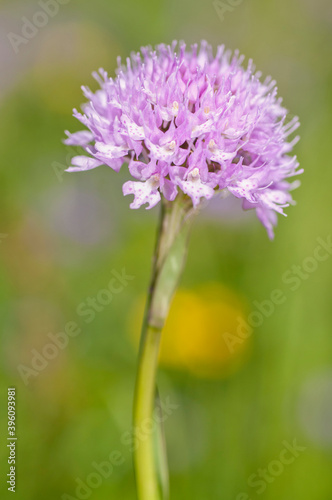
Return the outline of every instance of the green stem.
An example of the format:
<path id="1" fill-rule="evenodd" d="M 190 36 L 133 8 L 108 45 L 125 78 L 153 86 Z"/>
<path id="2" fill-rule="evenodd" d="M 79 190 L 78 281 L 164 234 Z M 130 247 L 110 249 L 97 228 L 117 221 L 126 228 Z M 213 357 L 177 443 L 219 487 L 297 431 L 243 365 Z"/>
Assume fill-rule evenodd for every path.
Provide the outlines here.
<path id="1" fill-rule="evenodd" d="M 140 349 L 134 401 L 134 427 L 142 430 L 144 434 L 144 439 L 140 439 L 134 454 L 134 461 L 138 500 L 162 500 L 158 478 L 153 433 L 145 430 L 153 427 L 153 417 L 156 388 L 156 379 L 161 332 L 167 316 L 171 301 L 182 271 L 186 255 L 187 243 L 189 228 L 189 214 L 190 206 L 188 200 L 178 195 L 175 201 L 169 202 L 163 199 L 162 204 L 161 215 L 153 263 L 152 275 L 148 295 L 146 310 L 142 328 Z"/>

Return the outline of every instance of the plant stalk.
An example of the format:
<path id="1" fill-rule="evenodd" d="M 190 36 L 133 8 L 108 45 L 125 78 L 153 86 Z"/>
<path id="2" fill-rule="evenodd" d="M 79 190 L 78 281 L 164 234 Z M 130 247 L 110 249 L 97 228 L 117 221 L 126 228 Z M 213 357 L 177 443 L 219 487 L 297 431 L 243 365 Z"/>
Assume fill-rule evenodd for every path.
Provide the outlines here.
<path id="1" fill-rule="evenodd" d="M 189 229 L 192 216 L 189 201 L 184 197 L 179 196 L 172 202 L 163 199 L 152 269 L 152 274 L 148 294 L 145 314 L 142 329 L 134 401 L 134 428 L 140 431 L 135 434 L 139 436 L 143 434 L 145 438 L 138 438 L 134 455 L 134 462 L 138 500 L 164 500 L 167 495 L 168 485 L 160 484 L 162 478 L 167 480 L 167 472 L 158 470 L 155 443 L 154 429 L 156 422 L 155 404 L 156 388 L 156 380 L 161 333 L 168 313 L 171 301 L 181 275 L 186 256 Z"/>

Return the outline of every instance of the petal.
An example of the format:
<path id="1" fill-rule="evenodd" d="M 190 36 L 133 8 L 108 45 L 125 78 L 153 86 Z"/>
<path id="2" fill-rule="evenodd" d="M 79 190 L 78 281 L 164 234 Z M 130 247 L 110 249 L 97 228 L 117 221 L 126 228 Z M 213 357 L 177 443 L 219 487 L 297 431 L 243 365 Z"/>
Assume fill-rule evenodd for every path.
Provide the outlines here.
<path id="1" fill-rule="evenodd" d="M 100 153 L 106 158 L 111 159 L 120 158 L 124 156 L 128 153 L 129 149 L 125 146 L 117 146 L 106 144 L 102 142 L 96 142 L 95 145 L 96 150 Z"/>
<path id="2" fill-rule="evenodd" d="M 169 159 L 173 156 L 175 152 L 174 149 L 170 149 L 167 145 L 162 147 L 158 145 L 153 144 L 150 140 L 146 138 L 145 142 L 147 146 L 150 151 L 151 156 L 155 159 L 161 160 L 165 160 L 165 161 Z"/>
<path id="3" fill-rule="evenodd" d="M 130 208 L 135 209 L 139 209 L 143 204 L 149 203 L 147 209 L 150 209 L 156 205 L 160 201 L 161 197 L 157 187 L 151 185 L 150 181 L 141 182 L 127 181 L 123 186 L 123 193 L 125 196 L 129 194 L 134 194 L 134 201 L 130 204 Z"/>
<path id="4" fill-rule="evenodd" d="M 191 134 L 191 138 L 195 138 L 202 134 L 210 132 L 213 124 L 213 121 L 210 119 L 205 122 L 199 125 L 195 126 L 192 130 Z"/>
<path id="5" fill-rule="evenodd" d="M 83 147 L 90 143 L 93 140 L 94 136 L 91 131 L 84 130 L 72 134 L 68 131 L 64 131 L 68 137 L 68 138 L 63 141 L 65 145 L 74 146 L 81 146 Z"/>
<path id="6" fill-rule="evenodd" d="M 273 229 L 274 227 L 277 223 L 277 216 L 275 212 L 274 211 L 260 206 L 256 210 L 256 212 L 257 216 L 267 230 L 268 234 L 268 235 L 271 240 L 274 239 L 274 233 Z"/>
<path id="7" fill-rule="evenodd" d="M 289 206 L 289 203 L 292 199 L 290 194 L 280 190 L 270 189 L 265 189 L 259 196 L 259 200 L 267 207 L 278 212 L 283 215 L 285 215 L 282 208 Z"/>
<path id="8" fill-rule="evenodd" d="M 177 194 L 177 188 L 175 184 L 169 180 L 168 179 L 164 179 L 162 182 L 161 189 L 162 192 L 165 197 L 168 201 L 172 201 L 176 198 Z"/>
<path id="9" fill-rule="evenodd" d="M 131 160 L 128 167 L 130 172 L 132 176 L 140 180 L 146 180 L 156 173 L 157 168 L 156 166 L 156 162 L 157 161 L 153 160 L 148 164 L 139 161 Z"/>
<path id="10" fill-rule="evenodd" d="M 214 194 L 214 189 L 211 187 L 199 181 L 181 181 L 180 187 L 181 187 L 183 191 L 191 197 L 194 206 L 198 205 L 201 197 L 208 199 L 212 198 Z"/>
<path id="11" fill-rule="evenodd" d="M 104 164 L 108 166 L 114 170 L 114 171 L 119 172 L 124 162 L 124 158 L 120 158 L 110 159 L 100 154 L 96 153 L 95 155 L 96 159 L 102 162 L 102 164 Z"/>
<path id="12" fill-rule="evenodd" d="M 235 187 L 231 186 L 228 187 L 228 191 L 236 197 L 239 198 L 243 198 L 247 199 L 250 203 L 257 203 L 257 199 L 254 194 L 255 193 L 252 193 L 247 189 L 242 186 L 240 182 L 239 185 Z"/>
<path id="13" fill-rule="evenodd" d="M 215 149 L 210 153 L 212 153 L 209 157 L 210 160 L 218 162 L 222 162 L 228 160 L 232 160 L 236 155 L 236 151 L 234 152 L 226 152 L 219 149 Z"/>
<path id="14" fill-rule="evenodd" d="M 125 126 L 131 139 L 136 140 L 142 140 L 145 138 L 145 134 L 144 129 L 142 126 L 138 126 L 134 121 L 127 116 L 122 114 L 121 121 Z"/>
<path id="15" fill-rule="evenodd" d="M 181 188 L 184 193 L 188 194 L 191 198 L 194 206 L 198 205 L 202 196 L 207 199 L 211 199 L 214 195 L 214 190 L 210 185 L 205 184 L 201 181 L 199 173 L 195 172 L 195 178 L 193 175 L 193 171 L 187 176 L 188 180 L 184 180 L 184 176 L 187 173 L 182 171 L 187 171 L 187 169 L 181 167 L 177 167 L 178 173 L 173 170 L 174 179 L 177 185 Z"/>
<path id="16" fill-rule="evenodd" d="M 93 158 L 86 156 L 77 156 L 71 159 L 72 166 L 65 170 L 69 172 L 83 171 L 93 169 L 103 164 L 103 162 L 94 158 Z"/>
<path id="17" fill-rule="evenodd" d="M 176 164 L 180 165 L 184 163 L 186 159 L 190 152 L 189 149 L 179 148 L 178 151 L 173 160 L 175 164 Z"/>

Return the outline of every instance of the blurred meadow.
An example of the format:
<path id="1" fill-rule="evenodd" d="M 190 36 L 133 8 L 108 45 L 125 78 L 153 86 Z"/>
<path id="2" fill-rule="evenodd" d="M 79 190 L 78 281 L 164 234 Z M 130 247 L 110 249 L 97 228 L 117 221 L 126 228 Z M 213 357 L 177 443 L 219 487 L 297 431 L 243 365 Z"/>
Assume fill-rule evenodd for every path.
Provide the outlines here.
<path id="1" fill-rule="evenodd" d="M 125 168 L 118 175 L 106 166 L 82 174 L 64 173 L 75 150 L 62 144 L 65 130 L 81 130 L 70 112 L 84 101 L 80 86 L 97 87 L 90 73 L 103 66 L 112 76 L 118 54 L 124 58 L 144 45 L 183 39 L 189 44 L 205 39 L 215 47 L 221 42 L 253 59 L 257 69 L 277 80 L 280 95 L 292 115 L 299 115 L 301 140 L 295 149 L 304 170 L 300 188 L 293 193 L 298 205 L 286 209 L 288 218 L 280 217 L 273 243 L 253 213 L 241 211 L 236 201 L 218 199 L 205 208 L 193 228 L 187 265 L 164 334 L 158 381 L 162 400 L 171 406 L 165 425 L 168 447 L 172 500 L 331 500 L 332 496 L 332 247 L 331 144 L 332 122 L 332 4 L 327 0 L 274 0 L 267 2 L 252 0 L 217 2 L 198 0 L 140 1 L 62 0 L 44 24 L 22 41 L 22 29 L 27 20 L 35 19 L 42 6 L 36 1 L 0 1 L 0 102 L 1 214 L 0 237 L 1 270 L 0 453 L 0 498 L 10 498 L 7 489 L 7 387 L 17 387 L 17 500 L 134 499 L 135 495 L 130 439 L 132 403 L 136 366 L 136 346 L 150 269 L 158 210 L 129 210 L 129 199 L 122 196 L 121 185 L 129 178 Z M 109 301 L 97 301 L 98 310 L 86 314 L 88 298 L 100 297 L 115 273 L 124 270 L 131 277 Z M 107 477 L 96 480 L 96 467 L 116 451 L 121 457 Z M 44 348 L 73 326 L 78 326 L 65 347 Z M 240 321 L 247 322 L 249 317 L 257 326 L 236 339 Z M 277 289 L 282 301 L 271 303 Z M 295 440 L 301 451 L 289 451 Z M 280 461 L 288 448 L 287 463 Z"/>

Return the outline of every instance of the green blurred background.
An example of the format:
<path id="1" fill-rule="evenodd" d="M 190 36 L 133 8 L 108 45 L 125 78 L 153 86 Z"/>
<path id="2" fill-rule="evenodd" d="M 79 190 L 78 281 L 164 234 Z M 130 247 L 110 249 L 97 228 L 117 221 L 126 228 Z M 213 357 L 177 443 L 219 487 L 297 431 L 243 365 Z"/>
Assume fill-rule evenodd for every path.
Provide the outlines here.
<path id="1" fill-rule="evenodd" d="M 106 166 L 81 174 L 62 174 L 76 151 L 61 144 L 65 129 L 80 130 L 80 125 L 71 117 L 71 110 L 82 103 L 81 84 L 96 88 L 90 73 L 102 66 L 112 75 L 118 54 L 124 57 L 141 46 L 182 39 L 190 44 L 205 38 L 215 47 L 222 43 L 253 58 L 258 69 L 275 77 L 286 107 L 301 119 L 301 140 L 295 149 L 305 173 L 301 177 L 302 186 L 294 194 L 298 206 L 287 209 L 288 218 L 279 218 L 275 241 L 271 242 L 253 213 L 243 213 L 232 200 L 218 201 L 205 209 L 193 228 L 187 265 L 175 303 L 159 380 L 161 396 L 178 406 L 166 421 L 172 500 L 256 500 L 332 500 L 332 326 L 331 287 L 332 258 L 319 262 L 293 292 L 282 277 L 287 270 L 313 256 L 319 238 L 325 239 L 332 233 L 331 218 L 332 46 L 332 4 L 327 0 L 230 1 L 222 21 L 211 1 L 196 0 L 140 1 L 70 0 L 15 52 L 8 34 L 21 35 L 24 15 L 30 21 L 41 8 L 36 1 L 1 1 L 0 5 L 1 46 L 0 50 L 1 266 L 0 467 L 1 499 L 12 493 L 6 491 L 7 457 L 7 387 L 17 387 L 17 500 L 81 498 L 76 496 L 77 478 L 85 482 L 94 469 L 93 462 L 104 462 L 115 449 L 121 453 L 124 461 L 84 497 L 98 500 L 135 498 L 132 456 L 123 436 L 131 429 L 131 410 L 136 364 L 136 349 L 131 332 L 138 331 L 141 305 L 148 282 L 158 209 L 131 211 L 120 187 L 129 175 L 124 171 L 117 175 Z M 244 318 L 277 288 L 287 297 L 232 354 L 223 340 L 225 331 L 234 333 L 239 310 Z M 68 321 L 76 321 L 82 332 L 25 384 L 17 369 L 20 365 L 31 366 L 33 348 L 40 352 L 50 342 L 48 334 L 62 332 Z M 135 278 L 88 324 L 75 312 L 78 305 L 107 286 L 113 271 L 124 269 Z M 291 464 L 280 467 L 273 462 L 294 439 L 304 448 Z M 247 481 L 259 468 L 271 471 L 261 493 Z"/>

